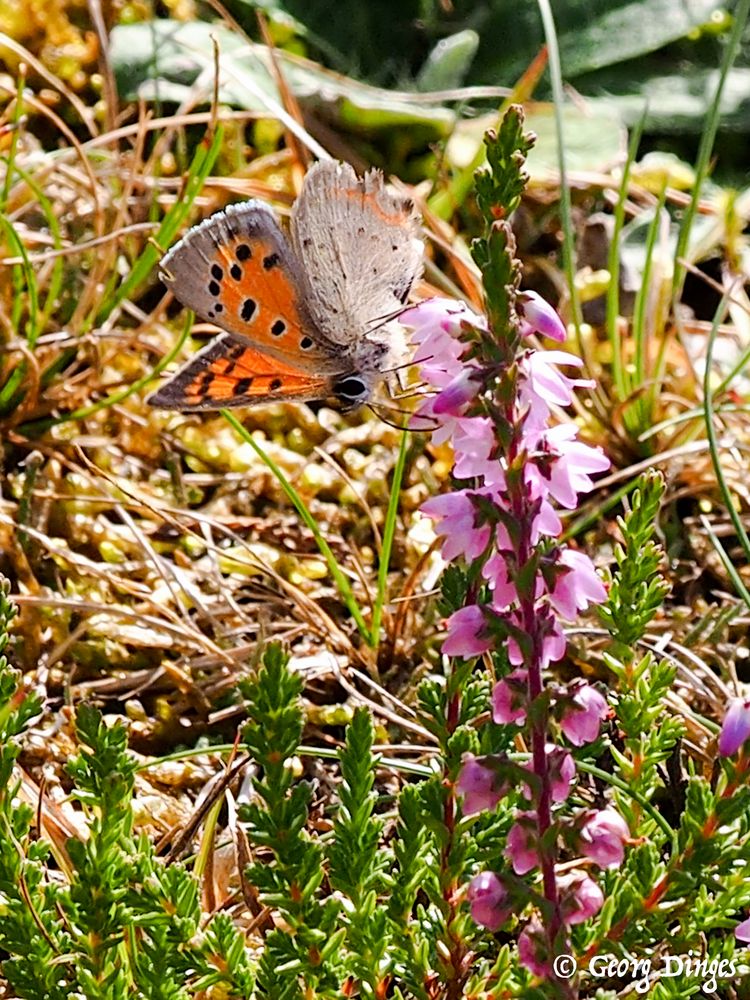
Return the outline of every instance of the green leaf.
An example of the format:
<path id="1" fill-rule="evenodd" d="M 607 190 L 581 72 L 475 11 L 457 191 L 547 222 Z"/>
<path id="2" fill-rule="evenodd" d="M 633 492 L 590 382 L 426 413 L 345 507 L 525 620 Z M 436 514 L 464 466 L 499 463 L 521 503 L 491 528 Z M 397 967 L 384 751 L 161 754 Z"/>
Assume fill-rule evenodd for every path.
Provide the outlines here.
<path id="1" fill-rule="evenodd" d="M 223 104 L 276 116 L 283 103 L 276 84 L 268 49 L 220 25 L 198 21 L 178 22 L 164 19 L 114 27 L 110 36 L 110 57 L 120 93 L 126 100 L 143 99 L 156 102 L 180 103 L 192 96 L 194 86 L 202 73 L 206 81 L 204 103 L 210 102 L 214 60 L 213 36 L 219 47 L 222 72 L 219 100 Z M 286 82 L 303 109 L 322 117 L 332 124 L 364 136 L 398 130 L 409 145 L 424 145 L 447 138 L 456 118 L 448 109 L 419 104 L 411 100 L 408 94 L 379 89 L 327 70 L 312 62 L 277 48 L 275 54 Z"/>

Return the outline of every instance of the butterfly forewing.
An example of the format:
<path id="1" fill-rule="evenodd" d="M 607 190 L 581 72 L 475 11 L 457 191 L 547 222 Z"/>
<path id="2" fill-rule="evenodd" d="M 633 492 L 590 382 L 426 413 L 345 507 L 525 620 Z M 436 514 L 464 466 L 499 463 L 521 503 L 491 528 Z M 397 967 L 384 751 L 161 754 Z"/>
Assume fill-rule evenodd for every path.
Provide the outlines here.
<path id="1" fill-rule="evenodd" d="M 168 252 L 161 264 L 162 278 L 180 301 L 201 316 L 283 362 L 294 361 L 295 367 L 318 373 L 336 373 L 339 367 L 333 354 L 325 351 L 302 306 L 298 281 L 299 266 L 271 211 L 260 202 L 250 201 L 218 213 L 193 229 Z"/>

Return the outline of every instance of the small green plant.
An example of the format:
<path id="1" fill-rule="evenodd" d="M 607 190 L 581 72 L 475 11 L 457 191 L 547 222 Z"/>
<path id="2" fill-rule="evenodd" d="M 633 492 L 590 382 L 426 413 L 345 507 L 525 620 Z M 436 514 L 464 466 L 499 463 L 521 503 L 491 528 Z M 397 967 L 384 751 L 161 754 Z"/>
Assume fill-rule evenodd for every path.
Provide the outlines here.
<path id="1" fill-rule="evenodd" d="M 471 724 L 487 707 L 488 688 L 484 682 L 471 679 L 467 670 L 457 672 L 446 685 L 429 681 L 422 690 L 421 718 L 439 741 L 441 763 L 428 778 L 384 799 L 373 791 L 377 772 L 384 762 L 372 752 L 373 730 L 367 711 L 355 711 L 339 756 L 342 779 L 332 801 L 331 834 L 315 840 L 307 831 L 312 789 L 308 782 L 295 780 L 293 767 L 302 733 L 301 681 L 288 671 L 287 658 L 278 645 L 267 648 L 257 679 L 242 684 L 250 719 L 242 735 L 259 770 L 251 802 L 240 810 L 251 844 L 267 853 L 251 866 L 247 876 L 261 891 L 262 900 L 281 915 L 284 927 L 269 932 L 258 970 L 259 995 L 293 997 L 354 995 L 382 997 L 391 989 L 394 995 L 427 998 L 451 980 L 467 978 L 478 932 L 462 902 L 462 886 L 470 865 L 479 857 L 499 856 L 508 816 L 487 817 L 472 833 L 457 811 L 453 785 L 464 750 L 479 747 L 479 739 Z M 461 688 L 461 707 L 456 713 L 455 698 Z"/>
<path id="2" fill-rule="evenodd" d="M 21 776 L 14 769 L 24 729 L 41 708 L 37 698 L 24 695 L 17 672 L 0 655 L 0 899 L 3 913 L 0 922 L 0 947 L 6 954 L 1 971 L 19 998 L 61 1000 L 74 995 L 96 1000 L 143 996 L 160 1000 L 184 1000 L 212 986 L 221 986 L 225 996 L 251 997 L 254 981 L 244 940 L 225 914 L 209 918 L 202 912 L 198 882 L 184 866 L 160 862 L 147 838 L 133 834 L 132 803 L 136 763 L 127 749 L 127 731 L 122 725 L 106 726 L 98 709 L 82 704 L 76 714 L 76 735 L 81 749 L 68 768 L 85 823 L 85 835 L 56 844 L 54 854 L 61 868 L 54 873 L 52 845 L 35 835 L 33 809 L 16 801 Z M 0 587 L 0 652 L 7 642 L 7 628 L 15 613 L 4 587 Z"/>
<path id="3" fill-rule="evenodd" d="M 691 996 L 702 988 L 713 994 L 721 982 L 735 981 L 740 964 L 732 932 L 739 912 L 750 904 L 744 861 L 750 836 L 747 758 L 723 763 L 711 779 L 702 776 L 680 750 L 685 725 L 667 711 L 667 697 L 675 680 L 676 664 L 647 650 L 642 642 L 669 589 L 662 573 L 663 553 L 652 537 L 665 482 L 659 473 L 652 472 L 640 478 L 627 515 L 618 520 L 623 542 L 615 547 L 616 568 L 611 578 L 608 599 L 598 612 L 613 640 L 604 661 L 620 683 L 614 703 L 617 733 L 609 748 L 619 789 L 614 792 L 617 805 L 639 836 L 621 869 L 607 873 L 606 901 L 598 917 L 580 937 L 582 980 L 594 986 L 606 959 L 630 959 L 629 980 L 649 982 L 652 973 L 668 966 L 671 975 L 651 995 L 661 997 Z M 645 811 L 643 803 L 657 808 Z"/>

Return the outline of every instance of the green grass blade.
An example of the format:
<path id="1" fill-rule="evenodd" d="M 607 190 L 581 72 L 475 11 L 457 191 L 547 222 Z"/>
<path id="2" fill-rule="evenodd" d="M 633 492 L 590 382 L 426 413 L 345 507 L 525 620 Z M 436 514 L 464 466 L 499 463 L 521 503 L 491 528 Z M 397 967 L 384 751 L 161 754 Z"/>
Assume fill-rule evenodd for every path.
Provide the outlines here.
<path id="1" fill-rule="evenodd" d="M 319 549 L 325 560 L 342 598 L 353 618 L 360 633 L 368 645 L 372 646 L 372 636 L 363 616 L 347 578 L 340 568 L 333 552 L 324 537 L 315 519 L 296 490 L 273 460 L 266 453 L 231 411 L 224 409 L 222 415 L 241 437 L 245 442 L 249 444 L 274 475 L 287 496 L 314 537 Z"/>
<path id="2" fill-rule="evenodd" d="M 377 648 L 379 641 L 380 629 L 383 610 L 387 594 L 388 573 L 398 513 L 401 488 L 405 467 L 407 451 L 407 433 L 403 432 L 393 476 L 392 488 L 385 520 L 382 543 L 379 558 L 377 594 L 373 610 L 371 633 L 373 647 Z"/>
<path id="3" fill-rule="evenodd" d="M 20 326 L 25 297 L 23 293 L 24 287 L 27 294 L 28 310 L 28 318 L 24 333 L 29 350 L 33 350 L 39 335 L 39 310 L 36 274 L 31 264 L 25 247 L 16 233 L 12 223 L 4 216 L 0 214 L 0 225 L 5 232 L 11 253 L 22 258 L 22 265 L 13 265 L 14 300 L 11 323 L 22 337 Z M 23 359 L 13 370 L 7 381 L 0 391 L 0 412 L 6 412 L 13 409 L 20 400 L 19 391 L 24 379 L 28 363 Z"/>
<path id="4" fill-rule="evenodd" d="M 673 301 L 678 301 L 681 295 L 685 274 L 685 268 L 682 262 L 686 255 L 693 220 L 697 211 L 703 183 L 708 173 L 715 137 L 720 123 L 721 113 L 721 101 L 727 76 L 737 56 L 750 9 L 750 0 L 739 0 L 733 15 L 733 25 L 724 51 L 718 83 L 705 122 L 701 137 L 695 170 L 695 179 L 691 199 L 683 218 L 676 247 L 672 289 Z"/>
<path id="5" fill-rule="evenodd" d="M 701 523 L 714 547 L 723 565 L 737 592 L 749 609 L 750 607 L 750 592 L 746 587 L 735 565 L 718 538 L 705 515 L 701 515 Z"/>
<path id="6" fill-rule="evenodd" d="M 13 169 L 32 191 L 48 225 L 51 233 L 53 246 L 57 251 L 63 247 L 60 225 L 51 203 L 40 186 L 27 170 L 15 164 Z M 38 322 L 39 331 L 43 330 L 57 303 L 63 281 L 64 263 L 63 257 L 59 256 L 54 260 L 44 302 Z M 6 169 L 10 172 L 9 162 Z"/>
<path id="7" fill-rule="evenodd" d="M 223 137 L 223 129 L 218 125 L 209 144 L 207 136 L 198 146 L 189 169 L 187 179 L 181 196 L 167 212 L 155 237 L 156 244 L 167 250 L 188 214 L 196 197 L 200 192 L 211 170 L 220 151 Z M 122 301 L 132 295 L 135 289 L 149 277 L 160 256 L 156 246 L 148 244 L 137 259 L 126 279 L 96 315 L 96 325 L 102 324 Z"/>
<path id="8" fill-rule="evenodd" d="M 654 209 L 654 216 L 649 226 L 646 240 L 644 264 L 642 276 L 635 300 L 633 322 L 635 390 L 640 390 L 644 380 L 647 376 L 645 351 L 646 345 L 646 323 L 655 252 L 663 217 L 667 188 L 666 178 L 661 189 L 657 204 Z"/>
<path id="9" fill-rule="evenodd" d="M 15 161 L 18 148 L 20 124 L 24 111 L 25 103 L 23 99 L 23 94 L 25 82 L 25 73 L 20 73 L 17 79 L 16 98 L 10 125 L 12 130 L 9 150 L 6 160 L 7 166 L 0 194 L 0 213 L 5 213 L 16 166 Z"/>
<path id="10" fill-rule="evenodd" d="M 543 24 L 548 53 L 550 74 L 554 105 L 557 145 L 558 168 L 560 176 L 560 213 L 563 232 L 563 267 L 566 277 L 570 299 L 571 316 L 575 328 L 579 354 L 585 355 L 581 334 L 582 313 L 575 278 L 574 231 L 570 191 L 567 180 L 562 114 L 564 105 L 564 93 L 557 35 L 550 0 L 537 0 Z"/>
<path id="11" fill-rule="evenodd" d="M 656 387 L 652 386 L 649 392 L 645 394 L 645 382 L 653 375 L 648 369 L 648 354 L 650 339 L 647 335 L 647 310 L 652 297 L 652 276 L 654 268 L 654 256 L 662 224 L 668 184 L 665 178 L 648 230 L 645 249 L 644 267 L 635 300 L 633 320 L 633 358 L 634 374 L 631 387 L 638 397 L 625 413 L 625 421 L 630 433 L 637 437 L 642 430 L 650 425 L 652 408 L 656 397 Z M 651 332 L 654 336 L 659 332 L 662 350 L 668 334 L 658 323 L 660 312 L 657 301 L 654 305 L 652 317 L 654 328 Z"/>
<path id="12" fill-rule="evenodd" d="M 608 256 L 609 284 L 607 293 L 606 310 L 607 333 L 612 353 L 612 375 L 618 399 L 622 401 L 628 396 L 631 390 L 627 368 L 624 362 L 620 332 L 619 315 L 620 242 L 625 216 L 625 209 L 631 169 L 636 157 L 642 135 L 646 114 L 645 110 L 631 136 L 614 213 L 614 226 Z"/>
<path id="13" fill-rule="evenodd" d="M 730 518 L 747 561 L 750 562 L 750 540 L 744 527 L 740 514 L 735 505 L 722 468 L 714 418 L 715 414 L 713 403 L 714 393 L 711 384 L 713 350 L 719 327 L 726 313 L 731 295 L 731 289 L 727 289 L 715 314 L 707 343 L 703 386 L 704 396 L 704 418 L 710 455 L 718 484 Z M 750 594 L 734 569 L 729 569 L 730 562 L 715 536 L 712 540 L 738 591 L 750 608 Z"/>

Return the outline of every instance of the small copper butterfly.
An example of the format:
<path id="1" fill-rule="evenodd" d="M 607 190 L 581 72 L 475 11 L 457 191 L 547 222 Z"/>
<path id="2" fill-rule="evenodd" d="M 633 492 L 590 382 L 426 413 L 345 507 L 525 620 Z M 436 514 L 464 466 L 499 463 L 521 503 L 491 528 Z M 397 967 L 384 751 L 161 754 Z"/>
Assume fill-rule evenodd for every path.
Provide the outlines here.
<path id="1" fill-rule="evenodd" d="M 183 304 L 223 330 L 146 400 L 151 406 L 184 411 L 198 411 L 286 400 L 305 401 L 335 397 L 344 409 L 366 403 L 380 379 L 403 360 L 403 334 L 395 321 L 421 271 L 423 246 L 418 237 L 420 219 L 411 201 L 387 190 L 381 172 L 372 170 L 360 179 L 350 165 L 325 160 L 310 168 L 292 212 L 289 239 L 285 237 L 272 211 L 258 200 L 230 206 L 196 226 L 168 251 L 161 263 L 161 278 Z"/>

